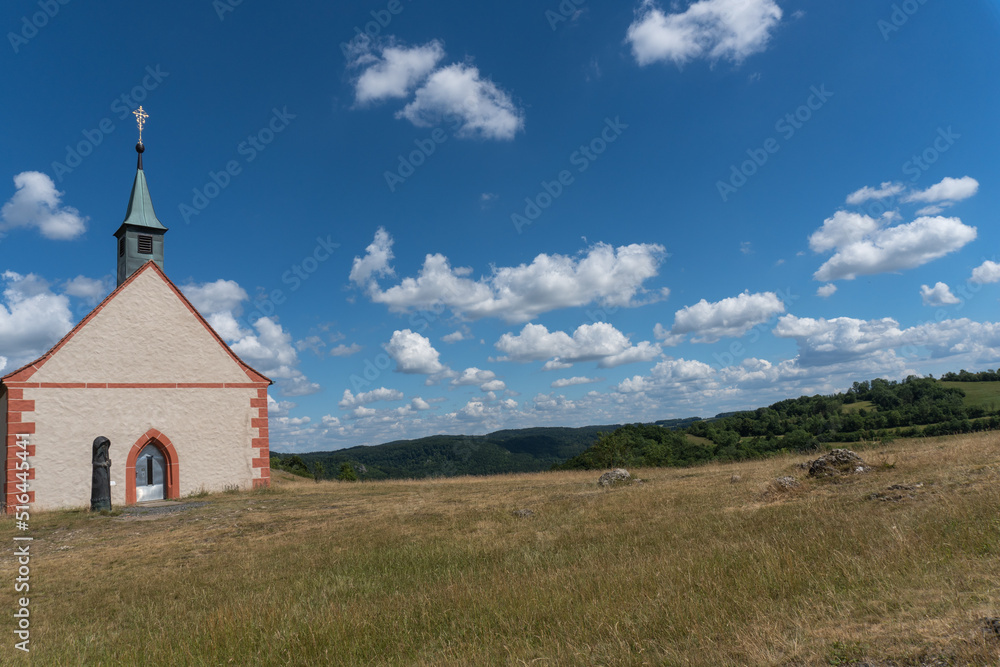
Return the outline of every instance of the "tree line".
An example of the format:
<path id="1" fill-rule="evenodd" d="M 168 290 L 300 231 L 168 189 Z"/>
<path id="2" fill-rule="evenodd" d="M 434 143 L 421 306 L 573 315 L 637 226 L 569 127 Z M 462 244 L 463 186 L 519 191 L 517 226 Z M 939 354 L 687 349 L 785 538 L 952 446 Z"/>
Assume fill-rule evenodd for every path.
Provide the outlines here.
<path id="1" fill-rule="evenodd" d="M 827 396 L 815 395 L 780 401 L 770 406 L 695 422 L 678 431 L 653 424 L 631 424 L 601 435 L 592 447 L 558 467 L 564 469 L 595 469 L 630 466 L 686 466 L 709 461 L 739 461 L 784 453 L 813 451 L 828 443 L 849 443 L 862 441 L 889 440 L 896 437 L 934 436 L 1000 429 L 1000 412 L 981 405 L 967 405 L 964 389 L 944 385 L 931 377 L 911 376 L 902 381 L 879 379 L 855 383 L 845 392 Z M 943 375 L 942 381 L 983 382 L 1000 381 L 1000 376 L 994 370 L 971 374 L 964 371 Z"/>

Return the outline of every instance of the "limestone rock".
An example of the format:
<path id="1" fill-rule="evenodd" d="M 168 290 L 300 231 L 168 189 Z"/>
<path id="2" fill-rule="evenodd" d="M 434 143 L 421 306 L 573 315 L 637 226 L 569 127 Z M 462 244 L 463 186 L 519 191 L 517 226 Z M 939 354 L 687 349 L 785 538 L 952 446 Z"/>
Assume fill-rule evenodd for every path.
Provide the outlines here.
<path id="1" fill-rule="evenodd" d="M 741 481 L 741 476 L 738 474 L 732 474 L 730 481 L 731 484 L 735 484 Z"/>
<path id="2" fill-rule="evenodd" d="M 626 469 L 618 468 L 602 474 L 598 482 L 599 486 L 607 487 L 622 483 L 627 483 L 631 481 L 631 475 Z"/>
<path id="3" fill-rule="evenodd" d="M 520 518 L 528 518 L 534 516 L 533 510 L 529 509 L 520 509 L 512 511 L 513 516 Z"/>
<path id="4" fill-rule="evenodd" d="M 789 476 L 785 476 L 774 479 L 774 485 L 782 490 L 790 490 L 799 487 L 800 483 L 793 477 Z"/>
<path id="5" fill-rule="evenodd" d="M 861 458 L 851 450 L 843 449 L 834 449 L 828 454 L 809 462 L 809 475 L 815 477 L 833 477 L 868 472 L 870 469 Z"/>

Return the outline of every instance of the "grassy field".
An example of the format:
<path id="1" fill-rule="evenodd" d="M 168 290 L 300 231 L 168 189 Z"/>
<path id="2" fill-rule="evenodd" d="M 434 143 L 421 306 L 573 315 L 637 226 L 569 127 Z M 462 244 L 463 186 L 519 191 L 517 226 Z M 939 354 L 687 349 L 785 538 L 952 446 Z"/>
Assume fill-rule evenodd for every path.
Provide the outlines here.
<path id="1" fill-rule="evenodd" d="M 903 441 L 861 452 L 874 471 L 836 483 L 805 479 L 800 456 L 737 464 L 635 471 L 646 483 L 609 490 L 598 489 L 594 471 L 356 484 L 281 478 L 271 491 L 221 494 L 190 500 L 202 504 L 166 514 L 102 516 L 74 510 L 32 516 L 31 662 L 39 664 L 264 665 L 268 664 L 487 665 L 837 665 L 866 660 L 873 664 L 998 664 L 1000 641 L 983 635 L 981 617 L 1000 616 L 1000 434 Z M 0 558 L 9 583 L 1 587 L 0 608 L 13 612 L 15 562 L 9 547 Z M 781 474 L 799 477 L 800 488 L 783 492 L 769 482 Z M 8 630 L 2 662 L 14 665 L 13 637 Z M 9 546 L 16 529 L 10 518 L 0 521 Z M 898 483 L 920 488 L 887 490 Z"/>
<path id="2" fill-rule="evenodd" d="M 951 388 L 957 388 L 962 390 L 966 393 L 964 402 L 967 407 L 980 406 L 992 411 L 996 410 L 1000 405 L 1000 382 L 940 382 L 943 386 Z"/>
<path id="3" fill-rule="evenodd" d="M 841 407 L 842 412 L 847 413 L 852 413 L 857 412 L 863 409 L 869 412 L 876 411 L 878 408 L 870 401 L 856 401 L 855 403 L 843 404 Z"/>

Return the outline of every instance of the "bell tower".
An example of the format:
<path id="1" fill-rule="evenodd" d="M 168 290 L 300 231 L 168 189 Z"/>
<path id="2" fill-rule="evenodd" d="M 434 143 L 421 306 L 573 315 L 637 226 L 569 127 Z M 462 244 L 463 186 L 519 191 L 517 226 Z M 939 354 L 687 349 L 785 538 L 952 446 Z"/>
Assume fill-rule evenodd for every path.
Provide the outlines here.
<path id="1" fill-rule="evenodd" d="M 136 174 L 125 219 L 114 235 L 117 240 L 117 282 L 119 286 L 147 262 L 153 260 L 162 270 L 164 267 L 164 235 L 167 229 L 156 217 L 152 204 L 143 168 L 142 155 L 145 149 L 141 137 L 143 126 L 148 115 L 140 107 L 135 113 L 139 127 L 139 141 L 136 146 L 138 157 Z"/>

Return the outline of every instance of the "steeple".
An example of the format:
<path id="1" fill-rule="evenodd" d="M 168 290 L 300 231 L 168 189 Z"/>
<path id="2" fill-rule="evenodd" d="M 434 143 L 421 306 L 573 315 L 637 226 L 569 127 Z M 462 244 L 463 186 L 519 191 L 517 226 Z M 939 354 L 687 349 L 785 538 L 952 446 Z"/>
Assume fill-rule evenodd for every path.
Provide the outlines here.
<path id="1" fill-rule="evenodd" d="M 124 281 L 148 261 L 153 260 L 162 270 L 164 259 L 164 235 L 167 229 L 156 217 L 151 200 L 143 168 L 142 155 L 145 149 L 141 139 L 142 128 L 148 116 L 141 107 L 134 113 L 137 118 L 141 137 L 135 148 L 138 154 L 137 170 L 125 218 L 118 230 L 114 234 L 117 239 L 117 284 L 121 285 Z"/>

